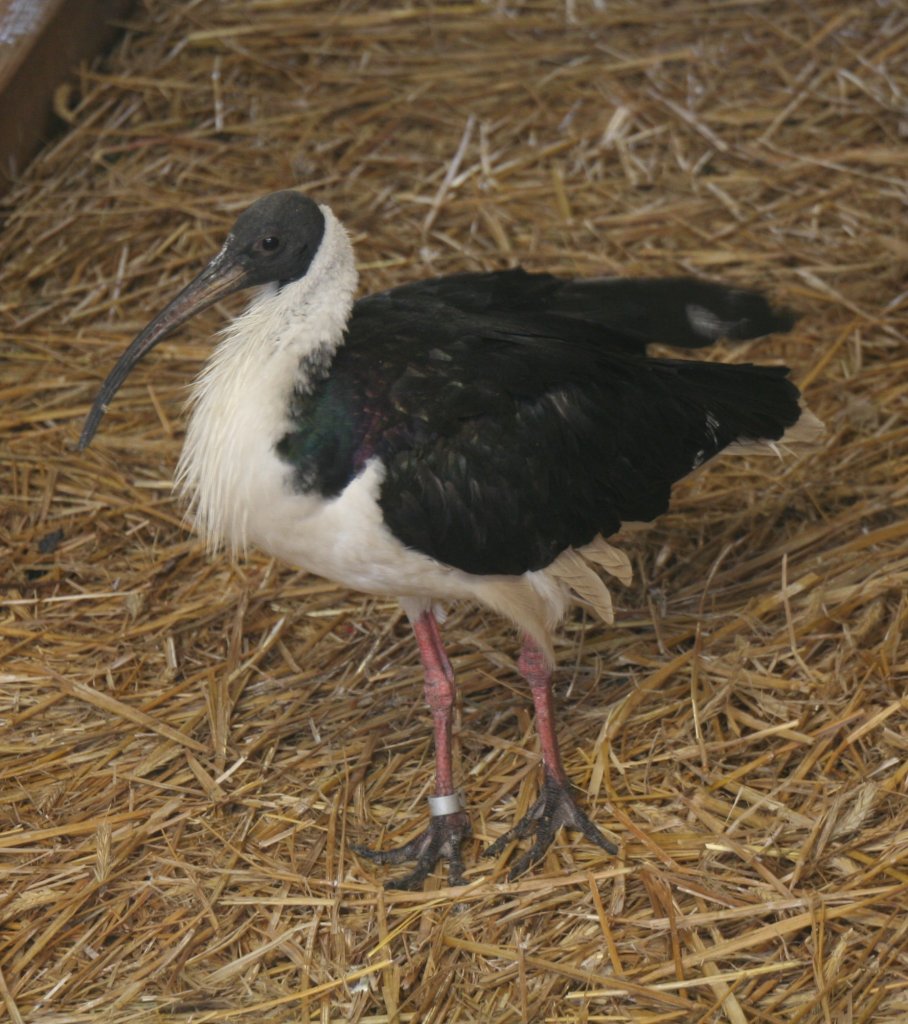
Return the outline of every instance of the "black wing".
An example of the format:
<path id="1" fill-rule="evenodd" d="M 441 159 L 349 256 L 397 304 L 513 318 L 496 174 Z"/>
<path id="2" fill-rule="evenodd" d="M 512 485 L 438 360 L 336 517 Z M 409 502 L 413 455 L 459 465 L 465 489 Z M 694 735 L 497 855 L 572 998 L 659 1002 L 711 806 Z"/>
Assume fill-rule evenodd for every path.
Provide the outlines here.
<path id="1" fill-rule="evenodd" d="M 296 429 L 281 442 L 281 454 L 295 465 L 298 487 L 336 495 L 373 455 L 382 458 L 386 471 L 379 500 L 389 529 L 405 544 L 470 573 L 516 574 L 544 567 L 568 546 L 581 547 L 599 533 L 607 537 L 627 521 L 648 521 L 666 510 L 672 484 L 735 440 L 776 439 L 799 417 L 799 394 L 783 368 L 647 359 L 644 344 L 671 309 L 687 305 L 678 280 L 669 281 L 660 304 L 658 282 L 590 282 L 566 283 L 552 277 L 511 272 L 489 275 L 465 275 L 411 285 L 359 301 L 329 375 L 295 400 Z M 739 301 L 717 286 L 705 284 L 697 299 L 720 319 Z M 768 324 L 785 324 L 767 307 L 737 319 L 764 333 Z M 692 344 L 690 323 L 670 335 Z"/>
<path id="2" fill-rule="evenodd" d="M 575 280 L 515 268 L 507 271 L 466 273 L 419 281 L 364 298 L 356 304 L 359 315 L 397 305 L 417 306 L 429 302 L 442 303 L 464 313 L 480 315 L 508 314 L 535 318 L 546 316 L 580 321 L 613 332 L 608 341 L 616 347 L 641 352 L 647 343 L 657 342 L 678 347 L 703 347 L 721 338 L 743 340 L 792 329 L 795 318 L 790 311 L 773 309 L 763 294 L 687 277 L 663 278 L 606 278 Z"/>

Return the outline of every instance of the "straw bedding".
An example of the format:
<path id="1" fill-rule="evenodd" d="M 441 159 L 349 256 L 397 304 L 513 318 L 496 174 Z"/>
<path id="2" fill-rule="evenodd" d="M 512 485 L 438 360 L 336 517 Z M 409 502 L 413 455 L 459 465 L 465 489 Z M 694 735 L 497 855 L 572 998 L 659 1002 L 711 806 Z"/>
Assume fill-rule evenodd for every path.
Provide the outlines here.
<path id="1" fill-rule="evenodd" d="M 908 19 L 899 3 L 463 3 L 439 6 L 258 0 L 151 0 L 139 6 L 115 52 L 56 96 L 65 127 L 7 196 L 0 276 L 3 598 L 0 628 L 0 1013 L 13 1022 L 236 1021 L 889 1022 L 908 1019 L 908 735 L 904 681 L 908 676 L 908 354 L 905 331 Z M 803 316 L 793 334 L 716 350 L 711 359 L 785 361 L 829 428 L 825 446 L 801 459 L 728 458 L 679 486 L 671 514 L 621 542 L 635 565 L 635 583 L 614 589 L 615 627 L 574 616 L 558 638 L 560 727 L 569 772 L 596 820 L 622 845 L 617 859 L 563 833 L 541 866 L 512 885 L 477 849 L 523 814 L 538 786 L 538 754 L 526 695 L 514 670 L 515 638 L 492 615 L 455 607 L 445 628 L 461 691 L 456 744 L 476 835 L 466 889 L 449 891 L 439 870 L 421 894 L 383 891 L 388 872 L 355 857 L 350 842 L 397 843 L 423 827 L 433 757 L 415 649 L 397 609 L 264 560 L 209 557 L 183 524 L 169 484 L 184 427 L 184 390 L 232 306 L 210 311 L 160 348 L 125 386 L 87 454 L 71 450 L 96 385 L 134 332 L 213 254 L 234 214 L 259 193 L 292 184 L 330 203 L 354 233 L 365 290 L 431 274 L 515 264 L 575 275 L 693 273 L 764 287 Z"/>

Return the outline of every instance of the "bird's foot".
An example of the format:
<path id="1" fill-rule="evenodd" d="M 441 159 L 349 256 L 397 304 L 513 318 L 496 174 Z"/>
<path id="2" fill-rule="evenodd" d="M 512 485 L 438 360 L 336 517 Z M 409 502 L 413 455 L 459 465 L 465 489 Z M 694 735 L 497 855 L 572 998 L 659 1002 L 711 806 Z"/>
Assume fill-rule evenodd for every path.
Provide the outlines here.
<path id="1" fill-rule="evenodd" d="M 607 840 L 575 802 L 569 783 L 560 782 L 551 775 L 546 774 L 540 796 L 520 821 L 483 851 L 483 857 L 495 857 L 502 853 L 510 842 L 534 835 L 533 845 L 519 857 L 509 871 L 508 879 L 513 881 L 527 869 L 542 859 L 559 828 L 563 826 L 580 832 L 590 841 L 614 856 L 618 851 L 614 844 Z"/>
<path id="2" fill-rule="evenodd" d="M 390 850 L 377 850 L 357 845 L 352 846 L 353 851 L 379 864 L 399 864 L 414 860 L 417 866 L 409 874 L 390 880 L 386 885 L 387 889 L 415 890 L 420 888 L 438 860 L 445 859 L 448 863 L 448 883 L 452 886 L 465 884 L 461 845 L 472 833 L 468 816 L 463 810 L 458 812 L 431 817 L 428 827 L 408 843 Z"/>

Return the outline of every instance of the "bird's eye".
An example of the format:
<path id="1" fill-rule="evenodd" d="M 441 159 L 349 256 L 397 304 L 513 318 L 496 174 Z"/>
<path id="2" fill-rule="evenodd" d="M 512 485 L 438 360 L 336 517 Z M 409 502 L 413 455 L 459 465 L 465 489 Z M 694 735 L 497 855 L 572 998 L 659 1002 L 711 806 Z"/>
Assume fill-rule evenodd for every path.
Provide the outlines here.
<path id="1" fill-rule="evenodd" d="M 260 246 L 263 250 L 268 252 L 275 251 L 280 245 L 280 239 L 275 236 L 267 236 L 261 239 Z"/>

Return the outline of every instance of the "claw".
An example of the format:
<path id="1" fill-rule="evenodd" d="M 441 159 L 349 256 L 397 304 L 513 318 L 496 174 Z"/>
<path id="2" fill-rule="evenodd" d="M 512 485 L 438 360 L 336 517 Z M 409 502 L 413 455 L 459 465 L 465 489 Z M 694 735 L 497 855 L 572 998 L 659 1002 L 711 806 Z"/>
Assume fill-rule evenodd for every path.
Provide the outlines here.
<path id="1" fill-rule="evenodd" d="M 559 829 L 563 826 L 579 831 L 591 842 L 613 855 L 617 854 L 617 847 L 603 836 L 597 827 L 579 807 L 572 796 L 569 785 L 546 773 L 540 796 L 520 821 L 483 851 L 483 857 L 495 857 L 502 853 L 510 842 L 533 835 L 534 841 L 530 848 L 521 855 L 510 869 L 508 879 L 512 881 L 543 858 Z"/>
<path id="2" fill-rule="evenodd" d="M 406 844 L 389 850 L 377 850 L 354 844 L 350 846 L 356 853 L 380 864 L 399 864 L 414 860 L 417 866 L 409 874 L 390 880 L 386 885 L 386 889 L 415 890 L 420 888 L 438 860 L 445 859 L 448 863 L 448 885 L 455 886 L 464 884 L 464 867 L 461 852 L 461 844 L 473 834 L 466 812 L 460 811 L 452 814 L 433 816 L 425 830 Z"/>

